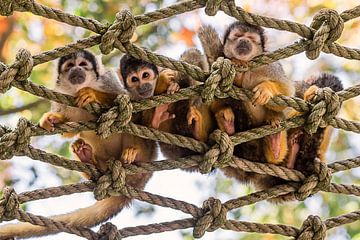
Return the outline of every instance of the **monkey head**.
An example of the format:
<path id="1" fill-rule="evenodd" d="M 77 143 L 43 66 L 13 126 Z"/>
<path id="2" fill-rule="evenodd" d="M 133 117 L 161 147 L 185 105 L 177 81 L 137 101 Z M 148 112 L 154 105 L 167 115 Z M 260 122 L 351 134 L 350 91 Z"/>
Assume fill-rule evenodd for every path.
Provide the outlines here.
<path id="1" fill-rule="evenodd" d="M 93 86 L 95 81 L 99 80 L 99 65 L 94 55 L 88 51 L 84 50 L 80 50 L 80 51 L 64 56 L 59 59 L 57 71 L 58 71 L 57 86 L 60 91 L 63 90 L 69 94 L 75 94 L 79 90 L 84 87 Z"/>
<path id="2" fill-rule="evenodd" d="M 242 61 L 248 61 L 257 56 L 261 54 L 265 51 L 265 42 L 266 40 L 263 28 L 258 26 L 248 24 L 237 21 L 230 25 L 225 32 L 223 41 L 224 49 L 223 51 L 225 56 L 230 59 Z"/>
<path id="3" fill-rule="evenodd" d="M 122 79 L 123 79 L 125 88 L 129 91 L 131 96 L 136 100 L 141 99 L 148 98 L 154 95 L 154 92 L 159 74 L 157 67 L 153 64 L 133 57 L 127 54 L 121 58 L 120 63 L 120 71 Z"/>

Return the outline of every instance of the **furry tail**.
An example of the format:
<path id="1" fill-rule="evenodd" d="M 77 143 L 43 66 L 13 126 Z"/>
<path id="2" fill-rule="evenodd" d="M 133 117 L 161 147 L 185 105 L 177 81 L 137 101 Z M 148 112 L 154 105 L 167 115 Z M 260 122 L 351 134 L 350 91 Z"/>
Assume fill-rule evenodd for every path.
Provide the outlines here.
<path id="1" fill-rule="evenodd" d="M 206 25 L 199 30 L 198 35 L 205 54 L 207 58 L 209 65 L 213 65 L 211 64 L 216 61 L 217 58 L 223 56 L 223 45 L 219 36 L 216 31 L 212 26 Z"/>
<path id="2" fill-rule="evenodd" d="M 59 221 L 63 222 L 76 227 L 91 227 L 99 224 L 107 220 L 112 217 L 119 212 L 130 203 L 131 199 L 127 198 L 123 196 L 117 197 L 112 197 L 99 201 L 92 205 L 88 207 L 79 209 L 75 211 L 66 214 L 58 215 L 49 218 Z M 59 233 L 55 230 L 44 227 L 33 225 L 29 223 L 20 223 L 18 224 L 8 224 L 0 226 L 0 239 L 8 239 L 13 237 L 22 238 L 26 238 L 46 235 Z"/>

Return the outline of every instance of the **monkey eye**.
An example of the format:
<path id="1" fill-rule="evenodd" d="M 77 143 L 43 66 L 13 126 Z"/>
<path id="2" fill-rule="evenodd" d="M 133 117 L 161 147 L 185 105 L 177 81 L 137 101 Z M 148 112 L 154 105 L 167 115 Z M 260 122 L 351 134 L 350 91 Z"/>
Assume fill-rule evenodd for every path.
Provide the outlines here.
<path id="1" fill-rule="evenodd" d="M 73 63 L 69 63 L 67 66 L 67 68 L 71 68 L 75 66 Z"/>
<path id="2" fill-rule="evenodd" d="M 87 66 L 87 63 L 86 62 L 82 62 L 78 65 L 83 67 Z"/>
<path id="3" fill-rule="evenodd" d="M 143 79 L 144 77 L 145 79 L 149 77 L 151 75 L 147 72 L 144 72 L 142 75 Z"/>
<path id="4" fill-rule="evenodd" d="M 134 77 L 131 78 L 131 81 L 134 82 L 138 82 L 139 80 L 139 78 L 138 78 L 134 76 Z"/>

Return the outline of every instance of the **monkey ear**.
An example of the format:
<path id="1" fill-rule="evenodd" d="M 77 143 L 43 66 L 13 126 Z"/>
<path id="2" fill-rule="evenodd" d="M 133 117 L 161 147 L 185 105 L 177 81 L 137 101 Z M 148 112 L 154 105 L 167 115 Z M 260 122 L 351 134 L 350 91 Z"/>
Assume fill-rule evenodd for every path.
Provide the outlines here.
<path id="1" fill-rule="evenodd" d="M 264 40 L 264 41 L 263 45 L 264 47 L 263 51 L 266 52 L 267 52 L 269 45 L 269 39 L 267 34 L 265 32 L 263 36 Z"/>
<path id="2" fill-rule="evenodd" d="M 99 74 L 99 75 L 103 75 L 105 72 L 106 71 L 104 66 L 102 62 L 102 56 L 104 55 L 96 55 L 95 58 L 95 60 L 97 64 L 97 70 Z"/>

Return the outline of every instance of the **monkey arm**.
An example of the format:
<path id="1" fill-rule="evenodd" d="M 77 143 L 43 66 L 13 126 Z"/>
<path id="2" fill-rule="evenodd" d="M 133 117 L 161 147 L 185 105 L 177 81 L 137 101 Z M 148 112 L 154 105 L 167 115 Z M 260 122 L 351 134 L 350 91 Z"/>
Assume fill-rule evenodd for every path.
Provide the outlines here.
<path id="1" fill-rule="evenodd" d="M 89 87 L 84 87 L 86 88 L 83 88 L 77 92 L 77 96 L 75 102 L 78 107 L 83 107 L 88 104 L 91 103 L 95 102 L 100 104 L 104 104 L 111 105 L 116 97 L 117 95 L 113 93 L 107 93 L 99 91 Z"/>

